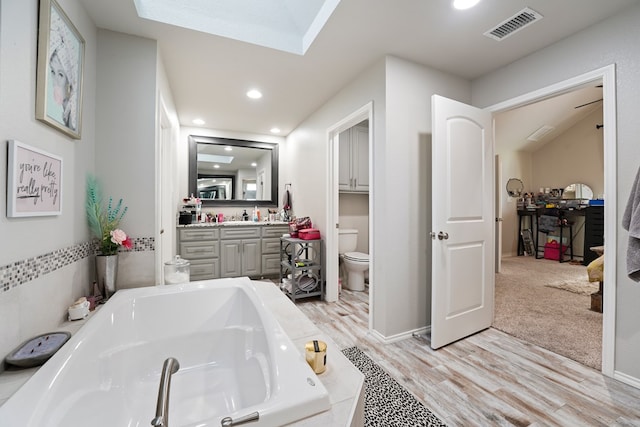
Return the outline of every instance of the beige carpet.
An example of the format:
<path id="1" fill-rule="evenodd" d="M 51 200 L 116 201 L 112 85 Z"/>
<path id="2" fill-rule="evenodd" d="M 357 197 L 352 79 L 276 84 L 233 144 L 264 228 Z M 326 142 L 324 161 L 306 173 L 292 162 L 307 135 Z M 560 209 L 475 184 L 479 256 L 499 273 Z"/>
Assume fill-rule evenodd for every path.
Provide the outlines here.
<path id="1" fill-rule="evenodd" d="M 495 316 L 493 327 L 519 338 L 565 356 L 598 370 L 601 370 L 602 314 L 590 310 L 590 292 L 597 290 L 597 285 L 589 284 L 585 266 L 523 256 L 504 258 L 502 262 L 502 272 L 496 275 L 495 306 Z M 563 286 L 571 286 L 575 291 L 569 291 L 550 286 Z"/>

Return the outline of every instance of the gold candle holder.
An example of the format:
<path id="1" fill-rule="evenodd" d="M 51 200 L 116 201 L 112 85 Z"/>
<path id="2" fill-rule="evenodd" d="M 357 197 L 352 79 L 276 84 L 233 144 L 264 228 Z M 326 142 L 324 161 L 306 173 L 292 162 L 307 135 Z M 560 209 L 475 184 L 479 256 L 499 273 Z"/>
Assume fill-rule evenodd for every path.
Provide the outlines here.
<path id="1" fill-rule="evenodd" d="M 327 346 L 325 342 L 317 340 L 313 340 L 305 344 L 305 353 L 307 362 L 315 373 L 319 374 L 323 373 L 326 369 L 326 354 Z"/>

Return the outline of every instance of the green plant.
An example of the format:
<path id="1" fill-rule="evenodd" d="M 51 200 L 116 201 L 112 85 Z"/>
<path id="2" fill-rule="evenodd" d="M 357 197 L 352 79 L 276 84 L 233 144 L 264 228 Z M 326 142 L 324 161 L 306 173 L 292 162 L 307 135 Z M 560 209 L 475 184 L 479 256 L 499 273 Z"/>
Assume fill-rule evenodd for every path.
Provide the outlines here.
<path id="1" fill-rule="evenodd" d="M 101 188 L 99 183 L 94 176 L 88 175 L 87 179 L 86 196 L 86 211 L 88 224 L 92 234 L 98 241 L 100 254 L 105 255 L 112 255 L 117 253 L 119 246 L 122 246 L 128 249 L 132 249 L 132 242 L 129 236 L 123 231 L 119 227 L 120 222 L 128 209 L 125 205 L 123 208 L 123 199 L 119 199 L 114 208 L 113 203 L 113 198 L 109 197 L 107 208 L 104 210 Z"/>

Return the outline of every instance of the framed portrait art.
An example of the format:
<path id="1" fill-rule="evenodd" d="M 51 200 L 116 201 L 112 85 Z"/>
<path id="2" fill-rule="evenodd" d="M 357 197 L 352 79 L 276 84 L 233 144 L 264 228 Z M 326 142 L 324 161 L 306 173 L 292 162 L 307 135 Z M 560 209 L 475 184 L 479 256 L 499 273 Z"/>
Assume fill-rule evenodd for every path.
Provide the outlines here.
<path id="1" fill-rule="evenodd" d="M 55 0 L 40 0 L 38 47 L 36 92 L 36 118 L 57 129 L 75 139 L 80 139 L 82 120 L 82 94 L 85 41 L 59 5 Z"/>
<path id="2" fill-rule="evenodd" d="M 47 216 L 52 215 L 60 215 L 62 207 L 62 158 L 15 140 L 8 140 L 7 217 Z"/>

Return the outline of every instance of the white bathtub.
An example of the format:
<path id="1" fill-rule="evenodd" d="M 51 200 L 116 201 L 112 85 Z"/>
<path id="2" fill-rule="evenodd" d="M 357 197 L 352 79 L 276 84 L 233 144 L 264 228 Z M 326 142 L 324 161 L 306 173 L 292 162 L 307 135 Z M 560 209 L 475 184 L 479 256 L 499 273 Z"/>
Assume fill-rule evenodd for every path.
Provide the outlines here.
<path id="1" fill-rule="evenodd" d="M 23 386 L 0 409 L 0 426 L 84 426 L 126 427 L 149 426 L 155 412 L 162 365 L 166 358 L 173 357 L 180 362 L 180 370 L 172 376 L 169 412 L 169 426 L 220 426 L 223 417 L 237 418 L 257 411 L 261 419 L 246 426 L 279 426 L 330 409 L 328 392 L 304 360 L 303 349 L 296 349 L 271 314 L 259 300 L 253 284 L 246 278 L 202 281 L 179 285 L 120 290 Z"/>

